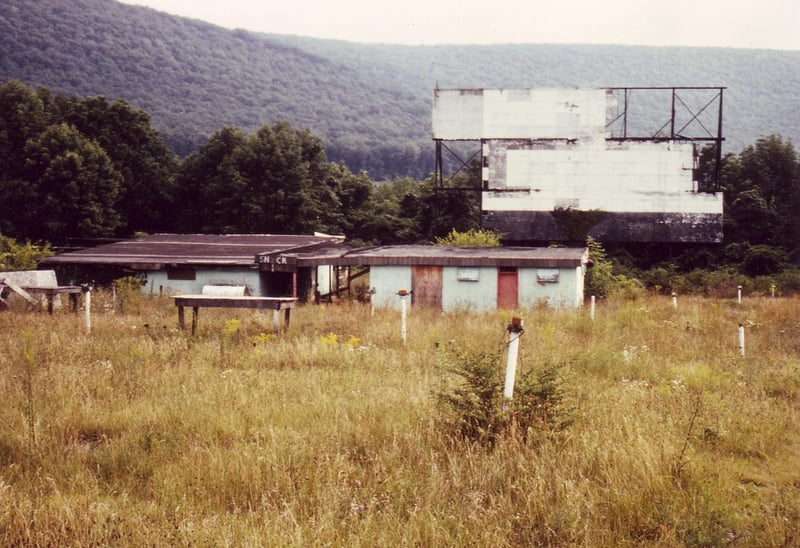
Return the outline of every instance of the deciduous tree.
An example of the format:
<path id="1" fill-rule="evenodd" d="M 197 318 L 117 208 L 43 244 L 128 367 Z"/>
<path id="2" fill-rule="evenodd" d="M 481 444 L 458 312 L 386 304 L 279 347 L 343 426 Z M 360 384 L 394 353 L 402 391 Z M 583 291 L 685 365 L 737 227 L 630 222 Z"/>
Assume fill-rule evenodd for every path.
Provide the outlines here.
<path id="1" fill-rule="evenodd" d="M 66 124 L 59 124 L 48 127 L 38 138 L 29 141 L 25 148 L 26 166 L 26 192 L 17 196 L 16 206 L 24 209 L 22 232 L 32 239 L 61 243 L 66 236 L 87 237 L 112 236 L 120 224 L 120 217 L 116 208 L 122 179 L 105 152 L 98 144 L 87 139 L 73 127 Z"/>

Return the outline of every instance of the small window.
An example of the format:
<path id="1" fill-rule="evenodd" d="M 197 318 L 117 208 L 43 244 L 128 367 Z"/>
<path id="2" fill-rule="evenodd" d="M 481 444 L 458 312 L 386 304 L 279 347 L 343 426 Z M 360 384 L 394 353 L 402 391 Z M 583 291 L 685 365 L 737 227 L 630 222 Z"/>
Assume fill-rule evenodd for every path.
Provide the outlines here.
<path id="1" fill-rule="evenodd" d="M 167 268 L 167 280 L 196 280 L 196 273 L 195 269 L 189 268 Z"/>
<path id="2" fill-rule="evenodd" d="M 466 281 L 475 282 L 479 281 L 480 276 L 480 272 L 479 268 L 459 267 L 457 271 L 457 279 L 460 281 Z"/>
<path id="3" fill-rule="evenodd" d="M 559 269 L 537 269 L 537 281 L 541 283 L 557 283 L 559 280 Z"/>

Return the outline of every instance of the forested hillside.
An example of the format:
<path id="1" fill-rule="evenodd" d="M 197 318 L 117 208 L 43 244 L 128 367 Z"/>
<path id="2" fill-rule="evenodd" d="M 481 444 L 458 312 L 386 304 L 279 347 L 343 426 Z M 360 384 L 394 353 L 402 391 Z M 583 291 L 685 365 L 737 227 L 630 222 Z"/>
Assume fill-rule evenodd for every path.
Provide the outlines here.
<path id="1" fill-rule="evenodd" d="M 249 131 L 282 119 L 322 137 L 329 160 L 344 160 L 353 172 L 365 168 L 376 181 L 405 174 L 420 179 L 433 170 L 433 147 L 430 134 L 431 100 L 433 87 L 517 87 L 657 85 L 680 86 L 726 86 L 724 113 L 725 152 L 737 152 L 763 135 L 778 134 L 800 143 L 800 52 L 695 48 L 565 45 L 431 46 L 372 45 L 226 30 L 209 24 L 107 0 L 5 0 L 0 6 L 0 83 L 16 79 L 28 85 L 79 96 L 105 95 L 109 100 L 122 99 L 149 114 L 170 148 L 183 157 L 224 126 L 234 126 Z"/>

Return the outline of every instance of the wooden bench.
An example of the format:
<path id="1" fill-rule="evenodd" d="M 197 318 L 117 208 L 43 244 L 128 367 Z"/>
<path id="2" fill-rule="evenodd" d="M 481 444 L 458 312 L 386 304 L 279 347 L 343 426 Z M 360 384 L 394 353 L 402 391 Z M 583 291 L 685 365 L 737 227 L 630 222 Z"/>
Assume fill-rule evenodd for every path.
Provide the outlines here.
<path id="1" fill-rule="evenodd" d="M 178 321 L 181 329 L 186 329 L 185 323 L 184 308 L 188 306 L 192 307 L 192 317 L 191 334 L 195 335 L 198 318 L 199 307 L 240 308 L 266 309 L 273 310 L 273 329 L 276 334 L 280 332 L 280 311 L 284 310 L 284 330 L 288 329 L 290 318 L 290 312 L 297 302 L 297 298 L 291 297 L 266 297 L 242 296 L 194 295 L 178 295 L 173 297 L 178 308 Z"/>
<path id="2" fill-rule="evenodd" d="M 53 286 L 51 287 L 29 287 L 25 288 L 29 293 L 36 294 L 43 294 L 47 299 L 47 311 L 52 315 L 54 311 L 54 299 L 57 295 L 68 294 L 73 313 L 78 314 L 79 295 L 85 290 L 80 286 Z"/>

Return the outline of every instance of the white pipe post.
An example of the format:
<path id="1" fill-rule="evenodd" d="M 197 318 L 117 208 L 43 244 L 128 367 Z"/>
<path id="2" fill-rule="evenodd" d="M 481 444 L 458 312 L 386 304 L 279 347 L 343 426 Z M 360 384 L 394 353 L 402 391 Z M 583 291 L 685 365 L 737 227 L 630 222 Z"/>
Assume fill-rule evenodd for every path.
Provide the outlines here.
<path id="1" fill-rule="evenodd" d="M 405 345 L 407 336 L 407 324 L 406 320 L 407 312 L 407 300 L 409 293 L 406 289 L 400 289 L 397 294 L 400 298 L 401 304 L 401 338 L 404 345 Z"/>
<path id="2" fill-rule="evenodd" d="M 407 313 L 406 300 L 405 296 L 401 298 L 401 338 L 404 345 L 406 343 L 407 333 L 407 324 L 406 315 Z"/>
<path id="3" fill-rule="evenodd" d="M 737 287 L 737 296 L 738 304 L 741 304 L 742 300 L 742 286 L 740 285 L 738 286 Z"/>
<path id="4" fill-rule="evenodd" d="M 591 302 L 590 307 L 590 319 L 594 321 L 595 313 L 595 297 L 596 296 L 592 295 L 590 301 Z"/>
<path id="5" fill-rule="evenodd" d="M 504 397 L 509 400 L 513 397 L 518 356 L 519 344 L 519 340 L 524 330 L 522 326 L 522 319 L 518 317 L 513 317 L 511 322 L 507 328 L 509 334 L 508 353 L 504 392 Z"/>
<path id="6" fill-rule="evenodd" d="M 84 294 L 85 322 L 87 333 L 91 333 L 91 285 L 86 284 L 82 286 L 82 290 Z"/>
<path id="7" fill-rule="evenodd" d="M 738 330 L 739 346 L 739 350 L 742 357 L 746 356 L 745 355 L 745 330 L 743 324 L 739 324 Z"/>
<path id="8" fill-rule="evenodd" d="M 776 286 L 775 284 L 771 284 L 771 297 L 774 298 L 775 298 L 775 294 Z"/>
<path id="9" fill-rule="evenodd" d="M 673 308 L 677 308 L 677 297 L 675 292 L 673 290 L 672 295 L 672 304 Z"/>

